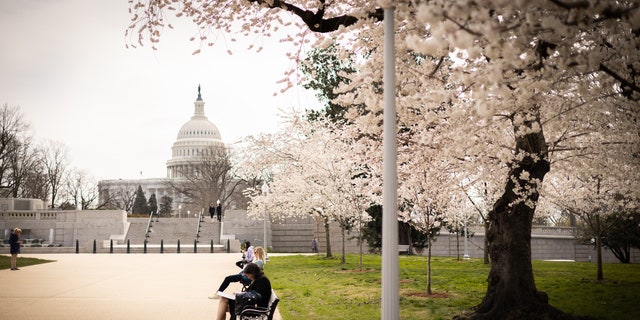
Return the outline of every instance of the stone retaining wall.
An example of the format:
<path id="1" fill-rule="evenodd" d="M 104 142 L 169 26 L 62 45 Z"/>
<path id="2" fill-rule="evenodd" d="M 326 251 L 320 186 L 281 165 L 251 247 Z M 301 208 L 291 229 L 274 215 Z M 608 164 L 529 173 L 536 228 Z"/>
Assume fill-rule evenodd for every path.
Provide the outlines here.
<path id="1" fill-rule="evenodd" d="M 59 211 L 47 210 L 45 211 L 22 211 L 0 212 L 0 230 L 4 230 L 3 239 L 8 239 L 10 233 L 13 228 L 18 227 L 23 230 L 22 239 L 43 239 L 45 243 L 70 247 L 74 246 L 77 239 L 83 246 L 95 239 L 100 240 L 107 240 L 113 237 L 122 237 L 127 233 L 128 225 L 126 212 L 121 210 L 109 210 Z"/>
<path id="2" fill-rule="evenodd" d="M 123 251 L 122 245 L 126 243 L 126 239 L 137 239 L 142 238 L 129 232 L 144 234 L 145 221 L 137 221 L 133 217 L 130 221 L 124 211 L 112 210 L 99 211 L 36 211 L 0 212 L 0 230 L 4 229 L 4 240 L 8 239 L 10 230 L 15 227 L 23 229 L 23 239 L 27 242 L 35 242 L 29 239 L 42 239 L 40 247 L 24 248 L 24 252 L 75 252 L 76 239 L 83 253 L 92 252 L 93 241 L 96 240 L 98 253 L 108 253 L 110 238 L 118 246 L 113 251 L 117 253 Z M 227 210 L 222 223 L 205 221 L 203 227 L 210 233 L 198 245 L 198 252 L 210 252 L 209 247 L 211 239 L 221 251 L 226 251 L 226 247 L 221 247 L 229 241 L 231 252 L 239 252 L 240 242 L 248 240 L 255 246 L 263 246 L 265 234 L 265 220 L 248 218 L 246 211 L 240 210 Z M 314 237 L 318 238 L 320 252 L 326 252 L 325 230 L 323 224 L 309 216 L 293 219 L 266 221 L 266 236 L 270 252 L 311 252 L 311 242 Z M 595 261 L 596 254 L 593 246 L 576 243 L 571 228 L 534 227 L 532 231 L 532 259 L 555 260 Z M 155 225 L 154 240 L 149 242 L 148 252 L 160 252 L 151 245 L 157 245 L 163 238 L 167 253 L 172 252 L 171 246 L 175 246 L 176 239 L 181 239 L 182 252 L 192 252 L 197 219 L 162 218 L 161 222 Z M 456 238 L 456 235 L 443 231 L 432 245 L 432 256 L 464 256 L 464 238 Z M 472 226 L 468 229 L 473 232 L 473 236 L 467 240 L 467 254 L 472 258 L 483 258 L 484 242 L 484 229 L 480 226 Z M 330 237 L 333 256 L 341 255 L 342 247 L 342 235 L 339 226 L 333 222 L 330 226 Z M 346 234 L 345 248 L 347 253 L 356 253 L 360 250 L 354 234 Z M 603 262 L 619 262 L 609 250 L 603 249 Z M 632 263 L 640 263 L 640 250 L 632 250 Z M 140 244 L 132 242 L 132 252 L 139 252 L 143 239 Z M 133 226 L 130 231 L 129 226 L 137 223 L 144 226 L 140 230 Z M 0 253 L 8 253 L 9 247 L 0 248 Z M 63 246 L 61 248 L 46 248 L 45 245 Z M 427 255 L 425 250 L 420 252 L 414 251 L 416 254 Z M 370 252 L 365 243 L 364 252 Z M 189 235 L 181 234 L 188 231 Z"/>

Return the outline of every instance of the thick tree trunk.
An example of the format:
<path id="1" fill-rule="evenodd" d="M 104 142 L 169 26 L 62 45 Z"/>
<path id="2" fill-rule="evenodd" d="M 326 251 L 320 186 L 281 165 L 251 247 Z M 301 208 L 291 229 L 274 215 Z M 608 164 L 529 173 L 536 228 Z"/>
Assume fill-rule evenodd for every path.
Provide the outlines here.
<path id="1" fill-rule="evenodd" d="M 341 229 L 342 242 L 341 251 L 341 264 L 345 264 L 346 262 L 346 240 L 345 229 L 343 226 Z"/>
<path id="2" fill-rule="evenodd" d="M 428 253 L 427 264 L 427 281 L 426 292 L 429 296 L 430 295 L 432 294 L 431 283 L 431 267 L 432 247 L 432 243 L 428 232 L 427 234 Z"/>
<path id="3" fill-rule="evenodd" d="M 600 281 L 604 279 L 603 275 L 602 254 L 602 233 L 600 221 L 600 216 L 596 214 L 595 219 L 596 224 L 595 239 L 596 250 L 597 272 L 597 280 Z"/>
<path id="4" fill-rule="evenodd" d="M 323 217 L 324 221 L 325 234 L 326 242 L 326 257 L 329 258 L 333 257 L 332 254 L 330 236 L 330 231 L 329 220 L 327 217 Z"/>
<path id="5" fill-rule="evenodd" d="M 364 241 L 363 240 L 362 231 L 364 227 L 365 226 L 361 223 L 358 231 L 359 233 L 359 238 L 358 242 L 359 246 L 359 270 L 362 271 L 363 269 L 363 243 Z"/>
<path id="6" fill-rule="evenodd" d="M 456 247 L 457 257 L 457 261 L 460 261 L 460 243 L 459 239 L 460 231 L 457 231 L 456 234 Z"/>
<path id="7" fill-rule="evenodd" d="M 485 236 L 484 241 L 483 259 L 483 263 L 485 264 L 489 264 L 490 263 L 489 258 L 489 250 L 488 252 L 489 244 L 488 237 Z M 489 230 L 490 222 L 485 220 L 483 225 L 484 227 L 485 235 L 487 235 Z"/>
<path id="8" fill-rule="evenodd" d="M 531 233 L 532 221 L 539 194 L 537 190 L 550 167 L 547 157 L 547 147 L 542 130 L 516 136 L 516 159 L 511 165 L 504 192 L 494 205 L 488 216 L 490 224 L 486 236 L 489 244 L 488 250 L 491 261 L 487 292 L 483 300 L 477 307 L 471 319 L 509 320 L 514 319 L 565 319 L 566 315 L 549 305 L 546 294 L 537 291 L 534 281 L 531 259 Z M 525 124 L 530 128 L 537 119 Z M 528 114 L 524 117 L 537 118 L 534 114 Z M 521 132 L 521 128 L 514 128 L 515 132 Z"/>

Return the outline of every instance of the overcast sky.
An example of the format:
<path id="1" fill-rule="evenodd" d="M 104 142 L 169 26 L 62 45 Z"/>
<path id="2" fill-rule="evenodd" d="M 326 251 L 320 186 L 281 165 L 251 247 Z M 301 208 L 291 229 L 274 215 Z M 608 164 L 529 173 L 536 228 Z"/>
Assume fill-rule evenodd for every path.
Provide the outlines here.
<path id="1" fill-rule="evenodd" d="M 97 179 L 140 178 L 166 177 L 166 161 L 171 157 L 171 148 L 179 129 L 193 115 L 198 85 L 201 84 L 206 116 L 219 128 L 224 142 L 230 144 L 248 135 L 274 131 L 280 122 L 281 110 L 317 108 L 318 104 L 311 94 L 298 87 L 274 96 L 283 86 L 277 83 L 291 64 L 284 56 L 285 50 L 276 41 L 263 43 L 264 49 L 261 53 L 247 52 L 248 43 L 257 39 L 247 39 L 235 43 L 220 41 L 213 47 L 205 47 L 199 55 L 191 55 L 200 44 L 188 41 L 197 28 L 185 21 L 173 18 L 176 29 L 166 31 L 156 52 L 148 46 L 135 49 L 125 49 L 125 30 L 129 20 L 127 0 L 38 0 L 1 0 L 0 5 L 0 104 L 19 106 L 37 142 L 60 141 L 68 147 L 72 166 L 87 170 Z M 233 55 L 226 54 L 229 47 L 233 50 Z"/>

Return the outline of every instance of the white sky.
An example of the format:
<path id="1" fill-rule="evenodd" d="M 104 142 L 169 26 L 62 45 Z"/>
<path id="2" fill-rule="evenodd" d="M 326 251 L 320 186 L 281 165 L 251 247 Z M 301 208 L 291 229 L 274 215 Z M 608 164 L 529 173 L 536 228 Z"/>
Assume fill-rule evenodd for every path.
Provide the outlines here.
<path id="1" fill-rule="evenodd" d="M 277 83 L 292 63 L 285 57 L 285 49 L 274 40 L 262 39 L 264 50 L 260 53 L 246 51 L 250 38 L 234 43 L 219 40 L 214 47 L 205 47 L 199 55 L 191 55 L 200 44 L 188 40 L 198 29 L 188 21 L 170 17 L 176 29 L 166 29 L 156 52 L 147 44 L 142 48 L 126 49 L 124 33 L 130 19 L 127 0 L 1 0 L 0 5 L 0 104 L 19 106 L 37 142 L 60 141 L 68 147 L 71 166 L 86 170 L 97 179 L 140 178 L 166 177 L 166 161 L 171 157 L 171 148 L 179 129 L 193 115 L 198 85 L 201 84 L 206 116 L 219 128 L 224 142 L 230 144 L 248 135 L 277 130 L 282 110 L 315 108 L 319 105 L 312 94 L 300 88 L 291 89 L 284 94 L 273 95 L 284 86 Z M 226 53 L 228 47 L 234 51 L 233 56 Z"/>

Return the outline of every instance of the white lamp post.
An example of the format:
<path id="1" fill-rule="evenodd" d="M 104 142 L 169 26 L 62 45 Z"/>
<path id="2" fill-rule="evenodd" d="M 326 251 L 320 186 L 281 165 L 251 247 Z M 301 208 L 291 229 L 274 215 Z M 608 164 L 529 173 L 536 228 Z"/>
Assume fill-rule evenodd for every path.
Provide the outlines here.
<path id="1" fill-rule="evenodd" d="M 395 67 L 394 14 L 395 8 L 393 2 L 389 2 L 390 6 L 384 9 L 384 54 L 383 77 L 383 195 L 382 240 L 382 306 L 381 319 L 386 320 L 399 320 L 399 272 L 398 239 L 397 198 L 397 162 L 396 127 Z"/>
<path id="2" fill-rule="evenodd" d="M 181 218 L 181 207 L 183 206 L 179 205 L 179 218 Z"/>
<path id="3" fill-rule="evenodd" d="M 467 239 L 468 237 L 468 231 L 466 215 L 465 214 L 464 229 L 464 254 L 463 259 L 470 259 L 470 257 L 468 251 Z"/>
<path id="4" fill-rule="evenodd" d="M 264 209 L 263 230 L 263 242 L 265 254 L 265 259 L 269 260 L 268 259 L 267 240 L 267 226 L 266 228 L 267 222 L 267 196 L 269 192 L 269 187 L 266 182 L 264 180 L 261 190 L 264 197 Z"/>

